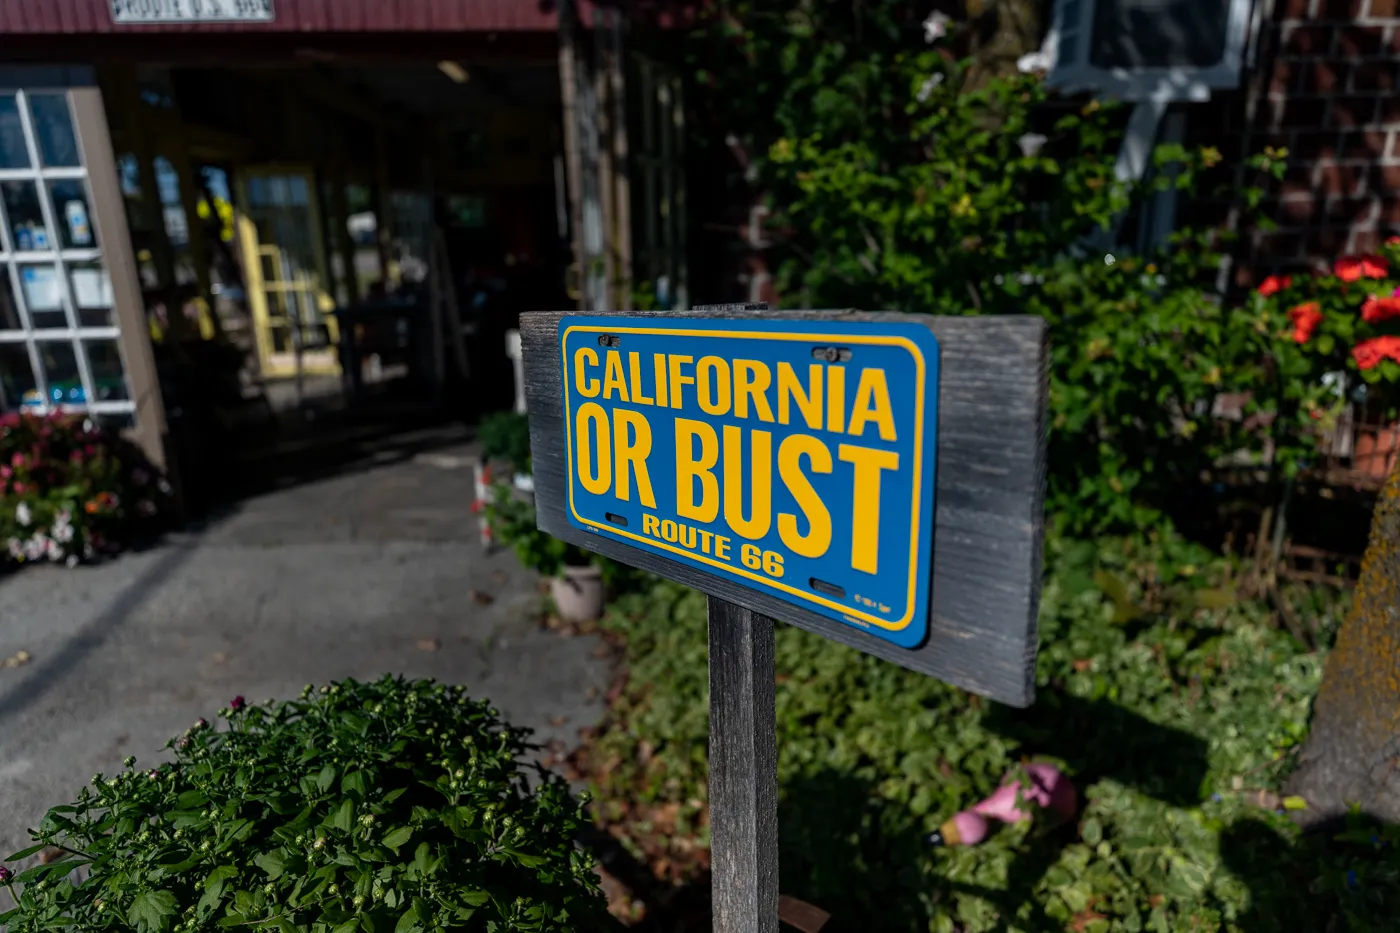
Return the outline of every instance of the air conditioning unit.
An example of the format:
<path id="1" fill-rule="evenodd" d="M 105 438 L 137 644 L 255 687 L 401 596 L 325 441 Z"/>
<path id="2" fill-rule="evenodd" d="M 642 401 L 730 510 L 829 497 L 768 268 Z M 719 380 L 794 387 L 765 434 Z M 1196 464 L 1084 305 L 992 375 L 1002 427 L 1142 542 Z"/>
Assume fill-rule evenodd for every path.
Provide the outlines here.
<path id="1" fill-rule="evenodd" d="M 1049 84 L 1065 92 L 1091 91 L 1102 96 L 1128 101 L 1207 101 L 1213 91 L 1237 88 L 1246 55 L 1246 45 L 1255 29 L 1252 0 L 1056 0 L 1051 31 L 1045 48 L 1051 63 Z"/>

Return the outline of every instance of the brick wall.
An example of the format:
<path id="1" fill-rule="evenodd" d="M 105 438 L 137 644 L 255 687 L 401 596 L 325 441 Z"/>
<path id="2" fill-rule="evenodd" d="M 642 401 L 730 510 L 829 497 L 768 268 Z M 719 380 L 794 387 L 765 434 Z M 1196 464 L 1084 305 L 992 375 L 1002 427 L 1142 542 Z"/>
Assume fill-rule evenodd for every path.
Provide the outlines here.
<path id="1" fill-rule="evenodd" d="M 1272 0 L 1273 10 L 1261 34 L 1257 67 L 1246 88 L 1225 104 L 1230 135 L 1255 152 L 1270 144 L 1289 149 L 1289 171 L 1282 183 L 1270 186 L 1266 211 L 1279 225 L 1274 231 L 1247 230 L 1236 282 L 1243 285 L 1274 269 L 1307 267 L 1330 262 L 1336 255 L 1372 251 L 1383 238 L 1400 234 L 1400 0 Z"/>

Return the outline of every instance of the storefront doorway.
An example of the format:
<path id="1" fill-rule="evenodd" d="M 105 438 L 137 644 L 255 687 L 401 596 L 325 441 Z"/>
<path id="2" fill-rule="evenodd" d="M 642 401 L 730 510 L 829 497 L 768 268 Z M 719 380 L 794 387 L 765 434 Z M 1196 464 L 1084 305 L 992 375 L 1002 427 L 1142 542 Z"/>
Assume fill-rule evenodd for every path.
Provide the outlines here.
<path id="1" fill-rule="evenodd" d="M 314 173 L 310 168 L 256 167 L 243 170 L 238 178 L 239 234 L 245 262 L 245 284 L 249 298 L 259 363 L 264 377 L 275 378 L 308 374 L 340 374 L 340 367 L 335 349 L 339 341 L 338 325 L 330 314 L 336 306 L 326 268 L 321 216 Z"/>

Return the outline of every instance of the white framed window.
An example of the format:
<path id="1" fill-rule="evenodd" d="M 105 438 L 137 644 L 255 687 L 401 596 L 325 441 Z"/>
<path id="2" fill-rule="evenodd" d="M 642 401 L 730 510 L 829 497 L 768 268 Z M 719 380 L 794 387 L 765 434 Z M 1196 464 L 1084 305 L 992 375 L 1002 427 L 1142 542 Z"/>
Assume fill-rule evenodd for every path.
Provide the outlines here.
<path id="1" fill-rule="evenodd" d="M 1235 89 L 1239 84 L 1254 12 L 1254 0 L 1056 0 L 1046 51 L 1050 60 L 1049 84 L 1067 92 L 1087 91 L 1126 101 L 1206 101 L 1213 91 Z"/>
<path id="2" fill-rule="evenodd" d="M 112 286 L 94 228 L 88 178 L 67 88 L 0 89 L 0 410 L 21 409 L 43 414 L 57 409 L 85 411 L 120 428 L 132 425 L 136 411 L 120 347 Z"/>

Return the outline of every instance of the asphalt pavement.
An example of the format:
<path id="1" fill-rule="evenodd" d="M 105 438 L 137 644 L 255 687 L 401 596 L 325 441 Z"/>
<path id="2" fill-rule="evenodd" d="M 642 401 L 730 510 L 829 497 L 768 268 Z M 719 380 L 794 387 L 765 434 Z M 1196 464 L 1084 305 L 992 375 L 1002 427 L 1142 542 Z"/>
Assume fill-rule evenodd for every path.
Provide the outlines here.
<path id="1" fill-rule="evenodd" d="M 506 552 L 484 553 L 469 506 L 473 496 L 468 447 L 457 445 L 387 460 L 245 500 L 198 530 L 171 536 L 158 547 L 92 567 L 32 566 L 0 579 L 0 660 L 26 651 L 29 662 L 0 670 L 0 857 L 28 845 L 27 832 L 49 806 L 70 801 L 94 772 L 117 772 L 125 755 L 154 762 L 167 739 L 241 695 L 252 701 L 298 695 L 303 683 L 395 673 L 466 685 L 473 695 L 490 698 L 510 721 L 537 729 L 537 740 L 576 746 L 579 729 L 599 722 L 610 671 L 596 638 L 564 638 L 539 626 L 539 581 Z"/>

